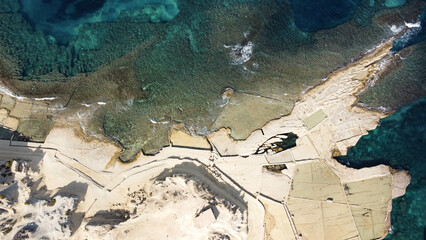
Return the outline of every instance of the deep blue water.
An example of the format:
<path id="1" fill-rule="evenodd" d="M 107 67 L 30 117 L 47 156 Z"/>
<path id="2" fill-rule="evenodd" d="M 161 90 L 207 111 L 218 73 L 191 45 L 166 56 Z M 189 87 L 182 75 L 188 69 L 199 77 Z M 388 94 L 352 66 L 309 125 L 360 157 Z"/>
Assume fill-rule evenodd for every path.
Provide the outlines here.
<path id="1" fill-rule="evenodd" d="M 419 15 L 420 25 L 420 27 L 416 27 L 412 28 L 405 33 L 400 37 L 395 40 L 393 46 L 392 50 L 396 52 L 401 50 L 412 45 L 423 41 L 426 40 L 426 8 L 424 8 L 423 12 Z"/>
<path id="2" fill-rule="evenodd" d="M 100 22 L 109 22 L 116 21 L 120 14 L 122 12 L 146 6 L 155 6 L 153 7 L 163 6 L 161 17 L 155 21 L 162 22 L 169 21 L 179 13 L 178 5 L 177 1 L 171 0 L 20 0 L 21 6 L 21 10 L 26 18 L 32 25 L 35 29 L 43 31 L 48 34 L 52 35 L 58 42 L 63 44 L 68 42 L 77 34 L 79 25 L 84 24 Z M 293 11 L 295 24 L 301 30 L 305 32 L 314 32 L 335 27 L 351 19 L 354 15 L 362 0 L 319 0 L 315 1 L 309 0 L 291 0 L 291 7 Z M 252 2 L 250 1 L 240 1 L 243 2 Z"/>
<path id="3" fill-rule="evenodd" d="M 42 78 L 54 71 L 65 76 L 61 81 L 80 73 L 90 73 L 122 56 L 141 44 L 150 40 L 155 41 L 133 62 L 138 85 L 133 87 L 144 91 L 144 99 L 135 98 L 135 103 L 127 110 L 119 112 L 114 108 L 105 118 L 103 125 L 105 133 L 120 142 L 124 148 L 133 148 L 138 151 L 146 145 L 132 145 L 138 141 L 143 142 L 153 136 L 167 140 L 167 127 L 162 134 L 157 130 L 149 135 L 144 135 L 151 127 L 141 120 L 147 118 L 176 120 L 180 122 L 214 122 L 217 112 L 210 109 L 224 87 L 229 86 L 259 95 L 277 95 L 317 83 L 332 70 L 358 56 L 391 35 L 390 26 L 410 16 L 410 11 L 420 12 L 420 0 L 395 1 L 375 0 L 131 0 L 0 0 L 0 47 L 3 54 L 17 63 L 17 71 L 22 80 L 45 81 L 56 81 Z M 426 99 L 424 98 L 382 120 L 381 125 L 364 137 L 340 161 L 359 168 L 384 163 L 398 169 L 410 170 L 412 180 L 406 195 L 394 201 L 392 216 L 393 232 L 388 239 L 425 239 L 425 177 Z M 411 29 L 395 41 L 392 49 L 396 52 L 415 44 L 413 54 L 394 78 L 425 89 L 423 72 L 416 70 L 424 67 L 424 57 L 420 57 L 425 48 L 416 44 L 426 39 L 426 9 L 420 14 L 421 26 Z M 244 45 L 248 42 L 254 43 L 253 57 L 243 67 L 230 64 L 228 46 Z M 410 100 L 419 97 L 406 87 L 391 93 L 396 100 L 399 91 L 411 95 Z M 116 81 L 122 81 L 117 88 L 126 80 L 118 74 Z M 381 104 L 386 105 L 383 97 L 377 100 Z M 0 129 L 0 135 L 11 134 Z M 213 119 L 203 120 L 207 115 Z"/>
<path id="4" fill-rule="evenodd" d="M 87 24 L 101 22 L 113 22 L 117 20 L 121 12 L 141 8 L 147 11 L 152 9 L 155 13 L 146 14 L 151 16 L 146 21 L 157 22 L 163 22 L 168 21 L 175 17 L 179 12 L 177 4 L 174 0 L 20 0 L 21 6 L 21 10 L 26 18 L 36 30 L 40 30 L 54 37 L 56 41 L 62 44 L 68 43 L 72 38 L 78 34 L 80 24 Z M 137 14 L 143 15 L 143 11 Z"/>
<path id="5" fill-rule="evenodd" d="M 104 85 L 116 86 L 115 100 L 121 97 L 135 100 L 131 107 L 118 113 L 113 109 L 105 114 L 103 130 L 124 146 L 129 146 L 136 142 L 146 142 L 139 139 L 151 137 L 142 135 L 151 123 L 140 119 L 171 119 L 191 125 L 195 132 L 202 134 L 209 130 L 221 110 L 217 101 L 224 87 L 230 87 L 257 95 L 268 96 L 293 103 L 306 88 L 317 84 L 333 70 L 355 59 L 395 33 L 391 31 L 391 26 L 400 27 L 406 21 L 411 23 L 424 7 L 424 1 L 418 0 L 230 0 L 205 1 L 185 0 L 0 0 L 0 52 L 14 67 L 15 77 L 25 81 L 42 82 L 54 82 L 67 81 L 74 76 L 89 75 L 140 46 L 143 50 L 128 66 L 133 67 L 135 72 L 131 77 L 119 73 Z M 415 46 L 412 56 L 407 58 L 398 76 L 392 77 L 420 89 L 424 89 L 423 74 L 404 74 L 423 67 L 424 58 L 418 56 L 424 48 Z M 424 39 L 424 23 L 426 15 L 423 10 L 421 26 L 410 30 L 395 42 L 394 51 L 403 49 Z M 392 91 L 394 102 L 391 107 L 399 106 L 402 98 L 406 103 L 423 96 L 422 91 Z M 79 100 L 91 103 L 94 83 L 76 93 L 83 95 Z M 384 96 L 391 91 L 378 91 L 376 102 L 386 107 L 391 106 Z M 36 86 L 19 88 L 19 82 L 14 86 L 23 93 L 38 94 Z M 137 134 L 126 126 L 144 130 Z M 247 120 L 261 126 L 266 122 Z M 284 110 L 271 118 L 288 113 Z M 141 146 L 131 148 L 137 152 Z M 164 133 L 161 139 L 167 143 Z M 152 149 L 159 148 L 157 143 Z"/>
<path id="6" fill-rule="evenodd" d="M 292 0 L 291 3 L 294 14 L 295 19 L 295 23 L 298 28 L 305 32 L 314 32 L 321 30 L 328 29 L 339 25 L 351 19 L 354 15 L 356 10 L 361 2 L 361 0 L 348 0 L 344 1 L 340 0 L 318 0 L 314 1 L 310 0 Z"/>
<path id="7" fill-rule="evenodd" d="M 418 240 L 425 239 L 426 227 L 426 121 L 426 97 L 401 108 L 396 112 L 386 118 L 382 119 L 380 125 L 374 130 L 370 131 L 368 135 L 362 137 L 356 145 L 348 151 L 347 155 L 338 159 L 341 163 L 349 165 L 356 168 L 368 167 L 380 164 L 385 164 L 390 166 L 395 169 L 400 169 L 409 170 L 411 177 L 411 182 L 405 195 L 394 200 L 391 216 L 392 232 L 385 238 L 395 240 Z"/>
<path id="8" fill-rule="evenodd" d="M 0 42 L 13 52 L 12 56 L 21 66 L 21 72 L 24 79 L 38 78 L 43 75 L 56 71 L 67 76 L 96 71 L 98 67 L 121 56 L 145 40 L 156 31 L 164 31 L 163 23 L 181 24 L 194 28 L 199 25 L 205 25 L 191 41 L 193 43 L 209 37 L 205 35 L 216 24 L 220 24 L 234 21 L 237 29 L 240 22 L 245 20 L 243 15 L 237 16 L 237 22 L 232 15 L 241 6 L 252 8 L 259 13 L 259 26 L 264 26 L 263 34 L 270 41 L 262 42 L 262 46 L 274 48 L 261 50 L 267 53 L 282 49 L 289 49 L 314 43 L 311 34 L 323 30 L 332 29 L 353 20 L 362 27 L 368 27 L 376 13 L 387 10 L 386 1 L 354 0 L 248 0 L 223 0 L 202 2 L 185 0 L 25 0 L 0 0 Z M 426 36 L 424 28 L 411 29 L 411 31 L 396 41 L 394 49 L 396 51 L 423 40 Z M 350 29 L 347 34 L 341 34 L 341 38 L 347 38 L 347 42 L 361 41 L 354 38 L 366 38 L 355 31 L 370 31 L 366 29 Z M 224 14 L 217 19 L 212 18 L 209 14 L 224 6 L 233 10 L 228 15 Z M 404 6 L 412 2 L 418 5 L 419 0 L 408 1 Z M 338 51 L 333 46 L 329 52 Z M 268 12 L 277 12 L 269 17 Z M 243 27 L 239 30 L 243 32 L 248 30 Z M 148 26 L 143 24 L 158 24 L 155 26 Z M 103 48 L 109 48 L 108 52 L 103 52 Z M 119 23 L 114 25 L 104 23 Z M 255 30 L 257 26 L 250 26 Z M 332 32 L 327 38 L 333 36 Z M 377 37 L 370 34 L 371 38 Z M 426 14 L 422 14 L 424 20 Z"/>

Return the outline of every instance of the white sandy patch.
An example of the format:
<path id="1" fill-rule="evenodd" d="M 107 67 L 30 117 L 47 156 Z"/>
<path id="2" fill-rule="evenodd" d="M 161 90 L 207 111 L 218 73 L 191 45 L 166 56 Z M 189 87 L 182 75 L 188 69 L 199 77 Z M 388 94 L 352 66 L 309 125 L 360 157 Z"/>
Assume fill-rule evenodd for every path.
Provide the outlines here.
<path id="1" fill-rule="evenodd" d="M 144 239 L 148 240 L 167 239 L 185 239 L 189 240 L 202 239 L 209 239 L 209 237 L 227 236 L 231 239 L 246 239 L 246 214 L 237 209 L 233 213 L 231 204 L 224 200 L 213 196 L 199 184 L 192 180 L 188 180 L 182 177 L 169 177 L 162 181 L 146 187 L 146 192 L 149 192 L 147 199 L 140 205 L 135 200 L 135 214 L 127 221 L 121 223 L 113 228 L 109 226 L 86 226 L 87 231 L 86 234 L 89 239 Z M 219 214 L 216 220 L 203 225 L 197 224 L 197 213 L 207 206 L 212 206 L 218 210 Z M 117 204 L 118 208 L 131 205 Z M 205 214 L 213 214 L 211 210 L 207 209 Z"/>
<path id="2" fill-rule="evenodd" d="M 0 180 L 14 183 L 9 185 L 9 189 L 2 191 L 7 197 L 0 202 L 0 209 L 8 209 L 8 211 L 0 215 L 0 227 L 2 232 L 2 239 L 27 239 L 23 237 L 28 235 L 28 239 L 48 239 L 52 240 L 67 239 L 71 236 L 71 232 L 70 223 L 67 212 L 73 210 L 74 206 L 74 200 L 72 197 L 56 196 L 49 202 L 45 200 L 41 200 L 31 197 L 31 190 L 29 185 L 30 179 L 36 180 L 40 174 L 32 171 L 26 162 L 20 161 L 13 161 L 10 171 L 12 174 L 9 180 L 4 178 Z M 10 192 L 15 192 L 18 197 L 13 197 Z M 11 219 L 16 221 L 9 221 Z"/>

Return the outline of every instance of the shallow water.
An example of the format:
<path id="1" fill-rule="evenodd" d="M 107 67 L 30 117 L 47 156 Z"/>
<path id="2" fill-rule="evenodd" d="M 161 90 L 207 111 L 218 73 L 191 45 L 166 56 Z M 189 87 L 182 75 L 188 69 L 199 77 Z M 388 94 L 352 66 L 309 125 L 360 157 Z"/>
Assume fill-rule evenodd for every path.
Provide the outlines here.
<path id="1" fill-rule="evenodd" d="M 387 72 L 378 78 L 374 86 L 367 91 L 360 95 L 360 101 L 365 102 L 372 107 L 384 109 L 391 111 L 398 109 L 400 106 L 408 104 L 426 95 L 426 69 L 419 66 L 426 66 L 426 42 L 424 41 L 397 53 L 401 57 L 396 57 L 391 65 L 393 69 Z"/>
<path id="2" fill-rule="evenodd" d="M 385 239 L 404 240 L 412 240 L 425 239 L 426 221 L 426 213 L 424 210 L 426 207 L 426 153 L 425 149 L 426 145 L 426 97 L 401 108 L 390 116 L 381 120 L 380 126 L 374 130 L 370 131 L 368 135 L 362 137 L 354 147 L 349 149 L 347 155 L 337 159 L 343 164 L 357 168 L 375 166 L 379 164 L 385 164 L 390 166 L 395 169 L 400 169 L 409 170 L 411 177 L 411 182 L 404 196 L 394 199 L 391 217 L 392 231 Z"/>
<path id="3" fill-rule="evenodd" d="M 373 107 L 392 110 L 426 95 L 426 74 L 424 68 L 426 64 L 425 21 L 425 1 L 415 0 L 323 0 L 319 1 L 297 0 L 220 0 L 216 1 L 168 0 L 137 1 L 129 0 L 42 0 L 0 0 L 0 77 L 8 79 L 7 84 L 17 92 L 32 97 L 57 97 L 57 105 L 66 107 L 62 117 L 68 121 L 81 121 L 80 116 L 88 118 L 84 126 L 88 134 L 104 133 L 121 144 L 125 151 L 121 157 L 123 161 L 131 160 L 141 149 L 146 153 L 154 153 L 168 143 L 168 131 L 173 124 L 183 122 L 192 133 L 202 135 L 221 127 L 231 127 L 233 138 L 243 139 L 270 120 L 289 113 L 294 103 L 306 89 L 318 84 L 333 70 L 352 61 L 390 37 L 409 23 L 416 24 L 421 13 L 420 27 L 414 27 L 395 41 L 394 50 L 401 58 L 395 58 L 393 71 L 388 71 L 379 78 L 375 84 L 360 96 L 361 101 Z M 423 98 L 383 120 L 378 128 L 362 138 L 340 161 L 357 168 L 385 163 L 395 168 L 409 170 L 412 177 L 406 195 L 394 200 L 392 215 L 392 232 L 387 239 L 424 239 L 426 220 L 424 213 L 426 193 L 425 186 L 425 127 L 426 99 Z M 226 87 L 231 87 L 236 91 L 230 100 L 221 96 Z M 0 129 L 0 135 L 10 137 L 11 132 Z"/>
<path id="4" fill-rule="evenodd" d="M 44 18 L 37 18 L 40 1 L 19 0 L 0 0 L 0 51 L 10 70 L 5 76 L 14 76 L 26 81 L 10 81 L 9 85 L 22 94 L 36 97 L 55 96 L 71 112 L 97 102 L 108 103 L 92 112 L 92 122 L 85 128 L 96 134 L 102 128 L 107 135 L 116 140 L 127 150 L 121 159 L 130 160 L 141 148 L 146 153 L 154 153 L 168 143 L 168 131 L 173 124 L 183 122 L 192 133 L 202 135 L 221 127 L 231 127 L 233 138 L 244 139 L 254 130 L 263 126 L 267 121 L 289 113 L 294 103 L 305 90 L 319 83 L 336 68 L 352 61 L 394 34 L 392 26 L 402 26 L 406 22 L 416 21 L 424 3 L 416 0 L 408 1 L 403 7 L 387 8 L 384 1 L 319 1 L 313 3 L 307 1 L 245 0 L 194 1 L 184 0 L 176 2 L 171 0 L 139 1 L 123 0 L 85 1 L 91 8 L 84 7 L 84 12 L 77 11 L 82 1 L 43 1 L 49 6 L 42 9 L 45 14 Z M 235 89 L 236 93 L 229 103 L 220 95 L 227 86 Z M 388 100 L 384 97 L 379 97 L 377 101 L 386 106 Z M 366 98 L 365 103 L 375 103 Z"/>
<path id="5" fill-rule="evenodd" d="M 49 42 L 58 42 L 61 44 L 67 44 L 74 36 L 78 35 L 80 25 L 103 22 L 116 22 L 119 18 L 124 18 L 132 16 L 134 20 L 141 22 L 167 22 L 174 18 L 179 12 L 177 4 L 174 0 L 151 0 L 147 1 L 141 0 L 86 0 L 82 1 L 76 0 L 65 0 L 61 1 L 55 0 L 20 0 L 21 10 L 25 18 L 33 27 L 36 30 L 42 31 L 47 34 Z"/>

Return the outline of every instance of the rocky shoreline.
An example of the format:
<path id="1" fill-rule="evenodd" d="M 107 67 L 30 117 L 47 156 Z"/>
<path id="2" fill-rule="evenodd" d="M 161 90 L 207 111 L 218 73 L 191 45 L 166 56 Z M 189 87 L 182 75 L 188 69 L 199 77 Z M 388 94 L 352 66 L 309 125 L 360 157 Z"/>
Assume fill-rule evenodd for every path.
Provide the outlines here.
<path id="1" fill-rule="evenodd" d="M 222 239 L 362 239 L 384 238 L 389 232 L 392 198 L 403 195 L 410 179 L 407 172 L 394 170 L 384 165 L 356 170 L 339 164 L 332 156 L 346 153 L 348 147 L 354 146 L 360 137 L 376 127 L 380 119 L 389 114 L 356 106 L 356 94 L 366 87 L 367 82 L 378 69 L 378 62 L 387 56 L 392 46 L 392 41 L 388 41 L 359 60 L 333 72 L 323 83 L 307 92 L 295 105 L 291 114 L 269 122 L 260 129 L 255 131 L 244 141 L 237 141 L 230 137 L 231 129 L 223 128 L 210 134 L 205 138 L 191 136 L 185 128 L 175 126 L 169 135 L 170 146 L 151 156 L 140 153 L 134 161 L 124 164 L 117 160 L 121 149 L 113 143 L 96 140 L 87 141 L 76 133 L 76 126 L 65 122 L 56 124 L 40 143 L 8 141 L 0 141 L 0 160 L 13 162 L 11 170 L 13 177 L 3 184 L 0 209 L 24 209 L 27 203 L 33 207 L 32 213 L 45 210 L 35 205 L 36 192 L 43 191 L 43 197 L 37 196 L 41 200 L 55 199 L 62 201 L 71 211 L 57 211 L 59 218 L 67 221 L 66 227 L 51 231 L 52 239 L 64 236 L 72 239 L 93 238 L 114 239 L 133 236 L 146 236 L 147 229 L 134 227 L 157 215 L 158 201 L 149 197 L 142 210 L 132 215 L 123 214 L 134 211 L 134 207 L 126 196 L 142 189 L 154 189 L 166 180 L 158 180 L 159 176 L 166 176 L 174 184 L 174 177 L 182 177 L 185 191 L 193 181 L 210 190 L 201 198 L 194 196 L 194 209 L 174 207 L 162 209 L 171 217 L 187 216 L 189 227 L 194 225 L 202 209 L 210 204 L 202 201 L 216 197 L 219 202 L 220 216 L 201 228 L 181 229 L 170 223 L 172 227 L 153 232 L 151 239 L 162 239 L 165 234 L 180 238 L 193 236 L 193 231 L 204 231 L 200 239 L 207 237 Z M 0 124 L 12 130 L 18 129 L 24 121 L 46 121 L 52 113 L 47 102 L 40 111 L 32 100 L 14 99 L 10 96 L 2 95 Z M 0 215 L 0 224 L 10 221 L 3 232 L 5 239 L 12 239 L 30 223 L 18 212 L 8 211 Z M 121 213 L 119 222 L 89 224 L 92 219 L 98 219 L 102 211 L 117 211 Z M 278 148 L 281 139 L 285 140 L 289 133 L 297 135 L 295 146 L 291 144 L 288 149 Z M 228 212 L 225 202 L 230 202 L 230 209 L 239 204 L 241 214 L 234 218 Z M 170 200 L 179 206 L 185 193 L 179 190 Z M 44 235 L 41 227 L 27 233 L 29 237 Z M 24 160 L 32 162 L 27 170 L 16 168 Z M 267 144 L 272 150 L 259 153 L 259 148 Z M 13 196 L 11 186 L 18 186 L 17 198 Z M 29 178 L 28 182 L 22 182 L 17 175 Z M 224 229 L 225 223 L 231 223 L 232 229 Z M 64 196 L 74 199 L 72 203 L 64 200 Z M 222 115 L 223 121 L 232 116 Z M 35 181 L 37 186 L 30 190 Z"/>

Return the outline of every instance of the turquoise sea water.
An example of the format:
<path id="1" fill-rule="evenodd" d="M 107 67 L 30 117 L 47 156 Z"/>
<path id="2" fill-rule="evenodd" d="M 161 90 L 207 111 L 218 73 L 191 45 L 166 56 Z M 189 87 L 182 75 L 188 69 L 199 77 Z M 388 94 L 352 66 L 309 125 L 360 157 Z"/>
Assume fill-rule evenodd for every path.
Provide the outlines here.
<path id="1" fill-rule="evenodd" d="M 370 131 L 368 135 L 362 137 L 355 146 L 350 149 L 346 156 L 338 158 L 340 163 L 353 167 L 358 168 L 374 166 L 380 164 L 385 164 L 390 166 L 395 169 L 401 169 L 408 170 L 411 176 L 411 182 L 404 196 L 394 199 L 391 217 L 392 231 L 385 239 L 400 240 L 416 240 L 425 239 L 426 235 L 426 136 L 426 97 L 401 108 L 396 112 L 386 118 L 382 119 L 380 125 L 374 130 Z"/>
<path id="2" fill-rule="evenodd" d="M 333 70 L 355 60 L 396 33 L 392 29 L 404 26 L 404 22 L 415 23 L 426 2 L 419 0 L 396 1 L 382 0 L 229 0 L 207 1 L 179 0 L 0 0 L 0 73 L 18 93 L 35 97 L 58 96 L 57 101 L 71 109 L 85 108 L 83 104 L 108 103 L 93 113 L 93 127 L 88 126 L 89 131 L 101 131 L 116 141 L 126 150 L 121 159 L 128 162 L 142 149 L 146 153 L 154 153 L 168 144 L 168 131 L 174 123 L 183 123 L 193 134 L 204 135 L 222 126 L 217 123 L 226 102 L 221 95 L 225 88 L 230 87 L 240 93 L 272 99 L 280 104 L 273 112 L 264 110 L 270 107 L 259 101 L 255 114 L 229 120 L 236 123 L 244 121 L 249 123 L 245 132 L 232 131 L 232 136 L 238 139 L 245 139 L 251 131 L 261 127 L 269 120 L 290 113 L 293 104 L 305 90 L 320 83 Z M 397 75 L 390 81 L 382 81 L 421 87 L 409 92 L 395 91 L 390 99 L 386 94 L 389 88 L 384 84 L 378 83 L 375 91 L 362 100 L 368 104 L 393 108 L 416 99 L 426 94 L 421 74 L 414 74 L 409 78 L 402 78 Z M 406 61 L 411 69 L 417 69 L 423 61 L 423 48 L 417 47 L 421 37 L 414 41 L 399 41 L 399 48 L 408 49 L 413 45 L 413 55 Z M 3 71 L 8 65 L 8 74 Z M 399 74 L 404 75 L 403 66 Z"/>
<path id="3" fill-rule="evenodd" d="M 292 105 L 304 90 L 319 83 L 333 70 L 352 61 L 395 34 L 395 30 L 409 23 L 415 25 L 395 41 L 393 48 L 395 59 L 394 68 L 378 79 L 376 84 L 360 96 L 361 101 L 375 108 L 383 107 L 392 110 L 426 95 L 426 19 L 425 0 L 219 0 L 215 1 L 189 0 L 0 0 L 0 77 L 5 78 L 20 94 L 40 97 L 58 96 L 59 102 L 76 111 L 84 104 L 108 103 L 94 112 L 94 127 L 118 142 L 126 150 L 120 158 L 124 161 L 131 160 L 141 149 L 146 153 L 154 153 L 168 143 L 168 131 L 174 123 L 184 123 L 191 133 L 202 135 L 214 130 L 212 126 L 222 112 L 226 102 L 221 95 L 225 87 L 232 87 L 236 92 L 275 99 L 283 104 L 274 114 L 264 112 L 265 105 L 259 105 L 252 119 L 235 118 L 234 122 L 249 121 L 251 129 L 259 128 L 269 120 L 289 113 Z M 406 195 L 393 201 L 392 232 L 388 239 L 425 239 L 425 202 L 425 138 L 426 100 L 423 98 L 383 120 L 378 128 L 363 138 L 340 161 L 355 167 L 371 166 L 383 163 L 398 169 L 410 170 L 412 180 Z M 0 135 L 10 138 L 10 132 L 0 128 Z M 246 135 L 234 133 L 234 137 L 244 139 Z M 260 120 L 254 117 L 259 115 L 268 115 Z"/>
<path id="4" fill-rule="evenodd" d="M 47 34 L 50 40 L 62 44 L 66 44 L 74 37 L 78 35 L 79 27 L 83 24 L 90 24 L 102 22 L 116 22 L 120 16 L 123 18 L 132 16 L 133 21 L 150 22 L 154 23 L 171 21 L 179 12 L 177 4 L 174 0 L 86 0 L 82 1 L 76 0 L 65 0 L 61 1 L 55 0 L 20 0 L 20 7 L 24 17 L 25 17 L 35 30 L 40 30 Z"/>

